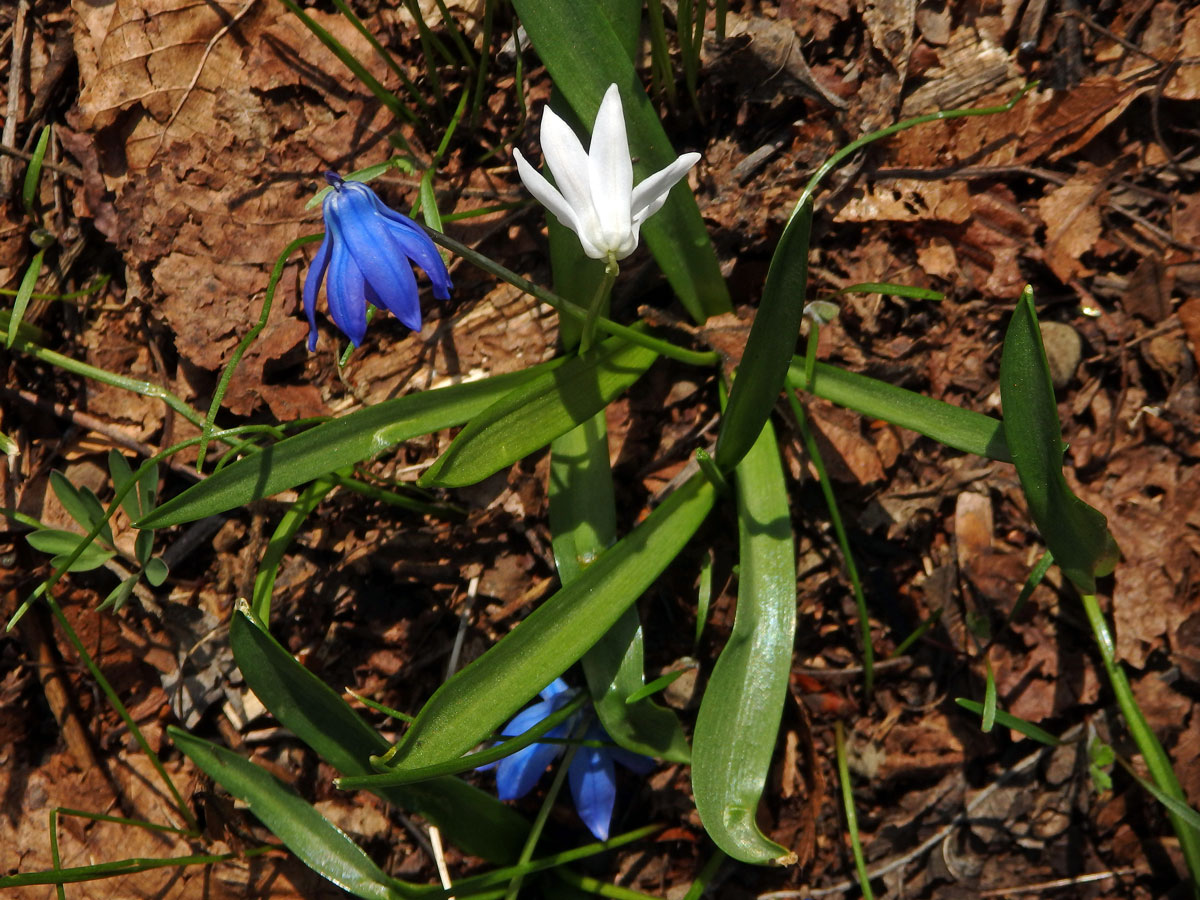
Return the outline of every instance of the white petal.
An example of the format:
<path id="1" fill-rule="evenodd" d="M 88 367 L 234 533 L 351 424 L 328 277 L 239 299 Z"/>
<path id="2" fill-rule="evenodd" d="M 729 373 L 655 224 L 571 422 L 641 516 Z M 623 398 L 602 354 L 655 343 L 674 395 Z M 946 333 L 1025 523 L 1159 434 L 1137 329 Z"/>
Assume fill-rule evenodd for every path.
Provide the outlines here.
<path id="1" fill-rule="evenodd" d="M 600 246 L 616 251 L 628 244 L 631 234 L 631 202 L 633 187 L 633 174 L 621 99 L 617 85 L 613 83 L 606 92 L 599 109 L 593 129 L 589 157 L 589 170 L 593 204 L 596 211 L 601 239 L 597 242 Z"/>
<path id="2" fill-rule="evenodd" d="M 607 255 L 600 250 L 582 233 L 574 211 L 556 188 L 529 163 L 518 150 L 513 149 L 519 175 L 524 185 L 537 200 L 559 219 L 561 223 L 579 236 L 583 249 L 589 257 L 601 259 Z"/>
<path id="3" fill-rule="evenodd" d="M 668 166 L 645 179 L 633 190 L 631 207 L 633 223 L 638 226 L 655 213 L 663 206 L 672 187 L 685 176 L 700 158 L 700 153 L 691 152 L 684 154 Z"/>
<path id="4" fill-rule="evenodd" d="M 547 105 L 544 110 L 540 136 L 543 153 L 547 165 L 563 197 L 573 210 L 578 234 L 595 245 L 597 232 L 597 221 L 589 183 L 588 166 L 588 156 L 571 128 Z"/>

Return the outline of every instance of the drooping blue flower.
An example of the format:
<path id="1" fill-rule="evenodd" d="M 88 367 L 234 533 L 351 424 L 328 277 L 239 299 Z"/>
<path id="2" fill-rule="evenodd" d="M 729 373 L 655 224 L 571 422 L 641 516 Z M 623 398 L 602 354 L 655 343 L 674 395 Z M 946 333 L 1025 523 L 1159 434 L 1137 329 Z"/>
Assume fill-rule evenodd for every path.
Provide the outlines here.
<path id="1" fill-rule="evenodd" d="M 597 839 L 607 841 L 616 797 L 615 760 L 639 775 L 648 774 L 655 766 L 653 759 L 613 746 L 580 745 L 577 749 L 568 771 L 568 780 L 578 814 Z M 564 744 L 535 743 L 493 765 L 497 768 L 497 793 L 501 800 L 519 799 L 531 791 L 548 767 L 566 749 Z M 576 693 L 559 677 L 540 693 L 543 700 L 517 714 L 501 732 L 504 737 L 515 737 L 527 731 L 571 701 Z M 547 733 L 547 737 L 562 739 L 568 737 L 578 728 L 581 714 L 577 714 Z M 594 718 L 584 736 L 584 740 L 611 744 L 611 739 Z"/>
<path id="2" fill-rule="evenodd" d="M 344 180 L 334 172 L 324 173 L 332 188 L 322 204 L 326 235 L 307 273 L 303 290 L 303 302 L 310 325 L 308 349 L 315 350 L 317 336 L 315 309 L 321 282 L 325 281 L 330 317 L 356 348 L 365 337 L 368 304 L 387 309 L 408 328 L 419 332 L 422 321 L 416 280 L 410 264 L 417 263 L 431 279 L 434 297 L 448 300 L 452 285 L 447 269 L 433 242 L 414 221 L 386 207 L 366 184 Z"/>

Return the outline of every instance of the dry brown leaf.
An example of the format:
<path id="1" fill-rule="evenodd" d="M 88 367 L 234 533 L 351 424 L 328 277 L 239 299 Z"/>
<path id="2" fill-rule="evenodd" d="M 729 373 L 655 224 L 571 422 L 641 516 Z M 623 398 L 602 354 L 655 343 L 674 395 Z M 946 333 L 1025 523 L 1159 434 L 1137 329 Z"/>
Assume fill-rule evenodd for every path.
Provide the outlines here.
<path id="1" fill-rule="evenodd" d="M 964 491 L 959 494 L 956 500 L 954 526 L 957 560 L 960 569 L 966 569 L 972 559 L 988 554 L 992 551 L 994 527 L 992 502 L 988 495 L 972 491 Z"/>
<path id="2" fill-rule="evenodd" d="M 1102 226 L 1098 201 L 1102 193 L 1097 188 L 1096 173 L 1084 173 L 1072 177 L 1067 183 L 1046 193 L 1037 203 L 1039 212 L 1046 225 L 1045 260 L 1050 268 L 1064 283 L 1080 274 L 1088 271 L 1080 260 L 1081 256 L 1093 248 L 1101 233 Z"/>
<path id="3" fill-rule="evenodd" d="M 1075 152 L 1087 144 L 1122 113 L 1135 98 L 1153 88 L 1153 81 L 1128 81 L 1106 75 L 1091 77 L 1069 91 L 1041 92 L 1025 100 L 1035 109 L 1028 130 L 1023 133 L 1017 161 L 1024 165 L 1039 159 L 1058 160 Z"/>
<path id="4" fill-rule="evenodd" d="M 961 224 L 968 220 L 970 203 L 968 186 L 962 181 L 930 181 L 915 179 L 888 179 L 872 186 L 863 196 L 852 199 L 835 215 L 835 220 L 843 222 L 904 221 L 918 222 L 932 220 Z"/>
<path id="5" fill-rule="evenodd" d="M 1163 89 L 1163 97 L 1175 100 L 1200 100 L 1200 7 L 1193 7 L 1187 14 L 1184 21 L 1177 53 L 1179 59 L 1174 73 Z"/>
<path id="6" fill-rule="evenodd" d="M 834 409 L 821 409 L 814 403 L 809 411 L 815 433 L 831 477 L 840 480 L 849 480 L 866 485 L 882 480 L 886 476 L 876 447 L 857 430 L 862 423 L 842 414 L 846 411 Z"/>
<path id="7" fill-rule="evenodd" d="M 863 18 L 874 46 L 888 61 L 897 74 L 901 87 L 906 78 L 913 45 L 917 5 L 916 0 L 860 0 Z"/>

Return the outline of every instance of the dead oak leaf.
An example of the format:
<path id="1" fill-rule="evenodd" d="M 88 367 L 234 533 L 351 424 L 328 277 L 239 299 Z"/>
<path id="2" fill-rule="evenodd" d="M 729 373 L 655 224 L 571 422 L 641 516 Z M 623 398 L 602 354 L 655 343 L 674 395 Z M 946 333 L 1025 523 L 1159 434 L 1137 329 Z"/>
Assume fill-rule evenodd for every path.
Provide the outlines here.
<path id="1" fill-rule="evenodd" d="M 1134 99 L 1154 87 L 1153 79 L 1130 80 L 1104 75 L 1087 79 L 1072 90 L 1042 93 L 1033 100 L 1028 130 L 1024 134 L 1016 163 L 1027 164 L 1039 159 L 1058 160 L 1075 152 L 1087 144 L 1122 113 Z"/>
<path id="2" fill-rule="evenodd" d="M 887 179 L 873 185 L 860 196 L 851 200 L 835 215 L 835 221 L 845 222 L 898 221 L 918 221 L 935 220 L 958 224 L 966 222 L 970 214 L 970 196 L 967 184 L 961 181 L 928 181 L 917 179 Z"/>
<path id="3" fill-rule="evenodd" d="M 1102 193 L 1098 187 L 1095 173 L 1085 173 L 1073 177 L 1060 187 L 1050 191 L 1039 200 L 1037 205 L 1041 217 L 1046 224 L 1045 261 L 1057 277 L 1065 283 L 1088 270 L 1081 261 L 1082 255 L 1092 249 L 1101 235 L 1102 225 L 1098 201 Z"/>

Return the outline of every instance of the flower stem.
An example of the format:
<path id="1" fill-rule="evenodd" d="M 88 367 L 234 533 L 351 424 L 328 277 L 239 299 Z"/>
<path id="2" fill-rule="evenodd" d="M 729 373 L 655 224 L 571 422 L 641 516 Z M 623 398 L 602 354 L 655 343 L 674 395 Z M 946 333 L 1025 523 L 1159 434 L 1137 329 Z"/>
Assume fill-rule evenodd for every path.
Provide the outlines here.
<path id="1" fill-rule="evenodd" d="M 589 352 L 594 342 L 596 329 L 601 313 L 607 305 L 615 279 L 619 273 L 619 267 L 614 256 L 610 254 L 607 260 L 604 275 L 589 306 L 582 328 L 579 345 L 579 353 L 582 357 Z"/>

